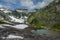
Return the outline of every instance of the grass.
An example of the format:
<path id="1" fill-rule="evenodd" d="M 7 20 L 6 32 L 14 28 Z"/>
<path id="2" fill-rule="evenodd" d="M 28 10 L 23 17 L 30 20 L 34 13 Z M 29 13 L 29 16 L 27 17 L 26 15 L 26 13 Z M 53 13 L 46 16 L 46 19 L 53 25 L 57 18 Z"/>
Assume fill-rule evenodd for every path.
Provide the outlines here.
<path id="1" fill-rule="evenodd" d="M 8 23 L 4 21 L 0 21 L 0 24 L 6 24 Z"/>

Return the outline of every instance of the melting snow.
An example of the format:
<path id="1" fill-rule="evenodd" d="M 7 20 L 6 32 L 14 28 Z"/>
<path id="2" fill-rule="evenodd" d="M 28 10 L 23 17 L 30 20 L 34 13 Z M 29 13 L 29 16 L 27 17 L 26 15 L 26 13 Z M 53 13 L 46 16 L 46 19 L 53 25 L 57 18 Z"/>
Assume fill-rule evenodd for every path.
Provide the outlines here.
<path id="1" fill-rule="evenodd" d="M 4 24 L 0 24 L 0 28 L 6 28 L 4 26 L 12 27 L 11 26 L 13 25 Z"/>
<path id="2" fill-rule="evenodd" d="M 0 10 L 3 11 L 5 10 L 1 8 Z"/>
<path id="3" fill-rule="evenodd" d="M 4 13 L 11 13 L 11 11 L 5 10 L 4 9 Z"/>
<path id="4" fill-rule="evenodd" d="M 0 24 L 3 26 L 11 26 L 13 25 L 4 24 Z"/>
<path id="5" fill-rule="evenodd" d="M 18 29 L 23 29 L 29 26 L 25 24 L 18 24 L 20 25 L 11 26 Z"/>
<path id="6" fill-rule="evenodd" d="M 7 36 L 9 37 L 2 37 L 3 39 L 8 38 L 12 38 L 10 39 L 17 38 L 23 39 L 24 37 L 21 36 L 9 35 Z"/>
<path id="7" fill-rule="evenodd" d="M 23 16 L 27 19 L 29 17 L 25 16 Z"/>
<path id="8" fill-rule="evenodd" d="M 1 28 L 6 28 L 1 25 L 0 26 L 0 27 Z"/>
<path id="9" fill-rule="evenodd" d="M 14 26 L 6 24 L 2 24 L 1 23 L 0 28 L 6 28 L 2 26 L 6 26 L 11 27 L 18 29 L 24 29 L 29 26 L 25 24 L 14 25 Z"/>
<path id="10" fill-rule="evenodd" d="M 10 20 L 16 22 L 20 23 L 24 23 L 24 19 L 18 19 L 12 16 L 8 16 L 13 20 Z"/>

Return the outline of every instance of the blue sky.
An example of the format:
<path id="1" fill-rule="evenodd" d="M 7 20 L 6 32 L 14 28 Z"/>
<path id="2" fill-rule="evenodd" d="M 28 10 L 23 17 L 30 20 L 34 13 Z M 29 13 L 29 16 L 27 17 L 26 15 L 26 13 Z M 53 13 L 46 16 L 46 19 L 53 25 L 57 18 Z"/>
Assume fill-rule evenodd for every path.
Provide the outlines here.
<path id="1" fill-rule="evenodd" d="M 43 7 L 48 5 L 49 3 L 53 1 L 54 0 L 0 0 L 0 7 L 2 7 L 2 6 L 7 8 L 10 9 L 21 8 L 21 9 L 24 8 L 22 9 L 26 8 L 32 10 L 30 9 L 35 9 L 35 8 L 39 9 Z"/>

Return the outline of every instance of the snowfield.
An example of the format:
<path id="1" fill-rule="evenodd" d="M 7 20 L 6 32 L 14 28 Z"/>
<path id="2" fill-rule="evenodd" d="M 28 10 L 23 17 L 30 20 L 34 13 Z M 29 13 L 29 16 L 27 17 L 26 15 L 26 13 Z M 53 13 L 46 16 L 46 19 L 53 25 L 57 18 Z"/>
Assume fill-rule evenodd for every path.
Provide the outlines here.
<path id="1" fill-rule="evenodd" d="M 12 20 L 11 21 L 13 22 L 24 23 L 24 19 L 21 19 L 23 18 L 18 19 L 13 16 L 9 16 Z"/>

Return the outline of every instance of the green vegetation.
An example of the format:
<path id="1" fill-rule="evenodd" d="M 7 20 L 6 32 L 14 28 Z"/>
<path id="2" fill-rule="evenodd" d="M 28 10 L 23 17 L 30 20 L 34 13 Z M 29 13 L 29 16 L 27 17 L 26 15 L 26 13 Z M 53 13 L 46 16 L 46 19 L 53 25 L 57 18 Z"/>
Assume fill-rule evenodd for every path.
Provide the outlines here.
<path id="1" fill-rule="evenodd" d="M 6 24 L 8 23 L 4 21 L 0 21 L 0 24 Z"/>
<path id="2" fill-rule="evenodd" d="M 54 1 L 47 6 L 41 9 L 35 13 L 33 15 L 29 16 L 28 21 L 30 24 L 37 28 L 42 28 L 43 25 L 43 28 L 50 29 L 54 29 L 52 30 L 59 29 L 60 29 L 60 9 L 59 11 L 60 3 L 59 5 L 60 1 L 58 0 L 58 2 L 56 2 Z"/>

